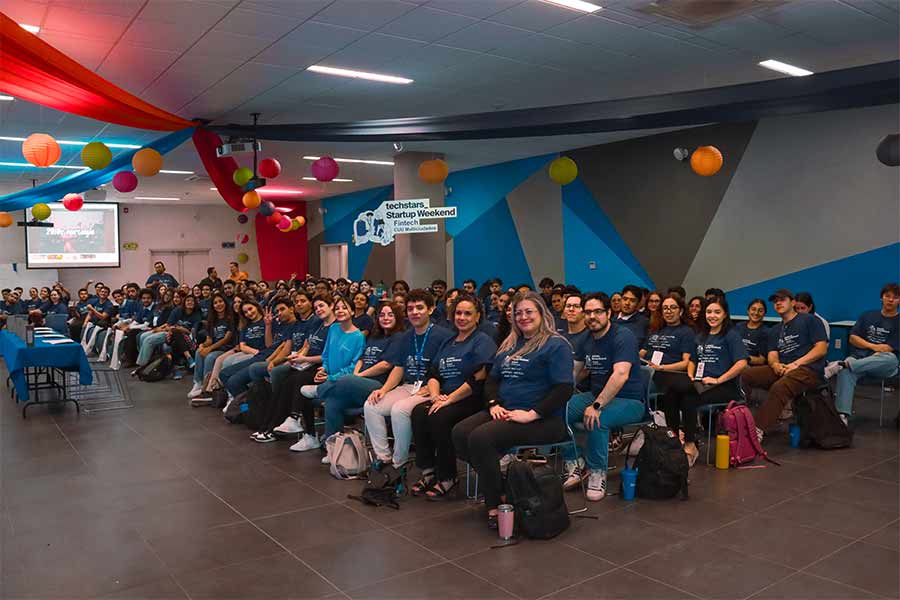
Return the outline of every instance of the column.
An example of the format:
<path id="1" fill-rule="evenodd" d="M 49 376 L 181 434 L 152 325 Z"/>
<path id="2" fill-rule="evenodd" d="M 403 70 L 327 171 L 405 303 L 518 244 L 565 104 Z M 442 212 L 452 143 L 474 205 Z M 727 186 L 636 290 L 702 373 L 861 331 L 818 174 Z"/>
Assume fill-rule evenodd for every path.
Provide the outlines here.
<path id="1" fill-rule="evenodd" d="M 434 233 L 400 234 L 395 237 L 395 254 L 397 278 L 405 280 L 413 287 L 426 287 L 436 278 L 447 279 L 447 241 L 443 219 L 437 219 L 426 222 L 438 224 L 438 231 Z M 422 161 L 444 157 L 443 155 L 423 152 L 402 152 L 394 156 L 394 200 L 429 199 L 431 207 L 444 206 L 445 194 L 444 184 L 427 184 L 418 177 L 418 167 Z"/>

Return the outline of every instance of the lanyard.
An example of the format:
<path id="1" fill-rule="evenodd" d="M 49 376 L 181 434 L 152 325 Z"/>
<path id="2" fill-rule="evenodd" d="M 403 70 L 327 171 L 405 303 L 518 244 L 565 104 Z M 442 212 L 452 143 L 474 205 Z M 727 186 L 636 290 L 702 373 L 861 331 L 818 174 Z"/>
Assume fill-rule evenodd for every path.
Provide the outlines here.
<path id="1" fill-rule="evenodd" d="M 421 372 L 422 366 L 422 361 L 424 350 L 427 344 L 430 333 L 435 324 L 430 323 L 424 335 L 421 347 L 419 347 L 418 341 L 418 337 L 413 330 L 413 343 L 417 370 Z M 417 373 L 421 377 L 424 373 Z"/>

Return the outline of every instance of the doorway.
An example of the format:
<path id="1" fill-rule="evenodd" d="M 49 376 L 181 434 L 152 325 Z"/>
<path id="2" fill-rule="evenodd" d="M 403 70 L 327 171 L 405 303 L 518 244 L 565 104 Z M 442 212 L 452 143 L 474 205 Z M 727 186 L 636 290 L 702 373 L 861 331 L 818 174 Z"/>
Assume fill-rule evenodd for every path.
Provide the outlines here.
<path id="1" fill-rule="evenodd" d="M 172 275 L 181 283 L 191 284 L 197 282 L 206 277 L 206 270 L 210 265 L 210 249 L 193 249 L 189 250 L 150 250 L 150 272 L 153 273 L 153 264 L 158 261 L 162 261 L 166 267 L 166 271 Z"/>
<path id="2" fill-rule="evenodd" d="M 320 246 L 320 270 L 322 278 L 328 278 L 335 279 L 348 277 L 348 245 L 345 243 L 337 244 L 325 244 Z"/>

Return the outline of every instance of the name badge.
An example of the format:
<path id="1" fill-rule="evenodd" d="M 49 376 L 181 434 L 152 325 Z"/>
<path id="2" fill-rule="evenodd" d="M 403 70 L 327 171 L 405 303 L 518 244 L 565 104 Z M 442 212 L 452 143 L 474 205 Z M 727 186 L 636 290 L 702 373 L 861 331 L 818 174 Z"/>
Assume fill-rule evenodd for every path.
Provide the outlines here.
<path id="1" fill-rule="evenodd" d="M 701 380 L 703 377 L 705 368 L 705 364 L 704 362 L 700 362 L 697 366 L 694 379 L 697 380 Z"/>
<path id="2" fill-rule="evenodd" d="M 413 395 L 417 394 L 420 390 L 423 382 L 420 379 L 413 384 L 413 388 L 411 394 L 412 395 Z"/>
<path id="3" fill-rule="evenodd" d="M 654 351 L 651 356 L 651 361 L 653 364 L 660 365 L 662 364 L 663 356 L 663 352 L 659 351 Z"/>

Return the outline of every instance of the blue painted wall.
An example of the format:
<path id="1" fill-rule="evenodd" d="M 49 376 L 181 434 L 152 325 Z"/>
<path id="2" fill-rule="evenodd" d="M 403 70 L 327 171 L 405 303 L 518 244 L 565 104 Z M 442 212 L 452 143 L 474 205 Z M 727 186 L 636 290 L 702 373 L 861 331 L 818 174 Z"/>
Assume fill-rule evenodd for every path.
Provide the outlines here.
<path id="1" fill-rule="evenodd" d="M 518 285 L 524 283 L 534 285 L 526 258 L 522 249 L 516 228 L 506 202 L 502 201 L 495 204 L 454 237 L 454 252 L 455 286 L 461 286 L 463 280 L 471 278 L 480 284 L 488 279 L 500 276 L 507 285 Z"/>
<path id="2" fill-rule="evenodd" d="M 393 186 L 385 186 L 332 197 L 323 200 L 322 206 L 327 210 L 324 216 L 325 244 L 342 243 L 348 243 L 348 277 L 353 280 L 363 279 L 365 268 L 372 250 L 372 243 L 355 246 L 352 240 L 354 221 L 361 212 L 375 209 L 383 202 L 389 199 L 393 191 Z"/>

